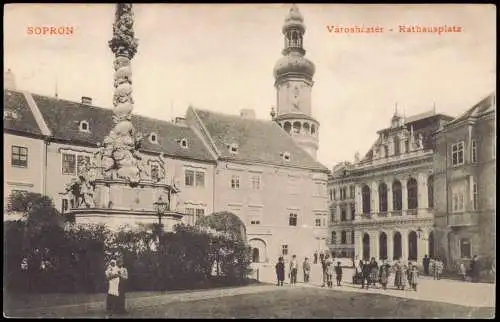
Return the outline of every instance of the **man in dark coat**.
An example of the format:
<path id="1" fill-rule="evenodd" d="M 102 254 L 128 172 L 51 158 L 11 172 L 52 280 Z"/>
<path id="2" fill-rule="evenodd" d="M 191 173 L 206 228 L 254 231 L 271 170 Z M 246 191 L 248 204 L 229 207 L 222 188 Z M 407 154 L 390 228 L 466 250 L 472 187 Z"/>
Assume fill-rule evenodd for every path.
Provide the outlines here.
<path id="1" fill-rule="evenodd" d="M 318 260 L 318 255 L 317 250 L 314 254 L 314 264 L 317 264 Z"/>
<path id="2" fill-rule="evenodd" d="M 284 261 L 283 257 L 279 257 L 278 263 L 277 263 L 275 267 L 276 271 L 277 279 L 277 285 L 279 286 L 283 286 L 283 282 L 285 278 L 285 268 Z"/>
<path id="3" fill-rule="evenodd" d="M 429 271 L 430 259 L 427 254 L 426 254 L 423 259 L 423 263 L 424 273 L 427 277 L 429 275 Z"/>
<path id="4" fill-rule="evenodd" d="M 365 260 L 362 267 L 362 288 L 364 288 L 366 282 L 366 287 L 367 289 L 369 288 L 370 280 L 370 276 L 372 267 L 373 266 L 369 264 L 368 260 Z"/>
<path id="5" fill-rule="evenodd" d="M 471 278 L 472 282 L 476 282 L 479 280 L 480 270 L 477 254 L 476 256 L 475 254 L 471 262 L 470 270 L 471 274 Z"/>

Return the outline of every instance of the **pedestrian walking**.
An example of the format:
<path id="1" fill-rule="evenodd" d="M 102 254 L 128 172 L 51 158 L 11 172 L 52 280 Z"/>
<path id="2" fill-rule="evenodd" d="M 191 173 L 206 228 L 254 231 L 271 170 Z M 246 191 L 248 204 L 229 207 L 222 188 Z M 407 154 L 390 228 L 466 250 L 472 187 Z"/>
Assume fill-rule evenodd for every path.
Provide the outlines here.
<path id="1" fill-rule="evenodd" d="M 401 289 L 404 290 L 408 284 L 408 266 L 405 264 L 401 266 L 401 279 L 400 281 Z"/>
<path id="2" fill-rule="evenodd" d="M 372 286 L 376 287 L 376 283 L 378 279 L 378 264 L 373 256 L 370 263 L 370 279 Z"/>
<path id="3" fill-rule="evenodd" d="M 413 265 L 409 271 L 409 279 L 408 279 L 410 287 L 414 290 L 417 291 L 418 277 L 419 273 L 416 265 Z"/>
<path id="4" fill-rule="evenodd" d="M 366 286 L 367 290 L 369 288 L 370 282 L 371 270 L 371 266 L 368 262 L 368 260 L 365 260 L 362 267 L 362 290 L 366 284 Z"/>
<path id="5" fill-rule="evenodd" d="M 285 268 L 284 261 L 283 257 L 279 257 L 277 264 L 275 266 L 276 273 L 277 279 L 277 286 L 283 286 L 283 282 L 285 277 Z"/>
<path id="6" fill-rule="evenodd" d="M 322 251 L 319 255 L 320 262 L 323 262 L 325 258 L 324 254 Z"/>
<path id="7" fill-rule="evenodd" d="M 341 286 L 342 276 L 342 270 L 341 263 L 342 262 L 338 261 L 336 266 L 335 269 L 336 276 L 337 286 Z"/>
<path id="8" fill-rule="evenodd" d="M 126 313 L 127 312 L 126 307 L 126 300 L 125 296 L 126 292 L 126 283 L 128 279 L 128 270 L 125 268 L 124 263 L 122 258 L 118 258 L 117 262 L 119 278 L 119 284 L 118 286 L 119 292 L 117 304 L 118 312 L 122 314 Z"/>
<path id="9" fill-rule="evenodd" d="M 293 255 L 289 265 L 290 277 L 290 283 L 291 285 L 295 285 L 297 281 L 298 265 L 298 263 L 296 259 L 296 255 Z"/>
<path id="10" fill-rule="evenodd" d="M 379 270 L 379 281 L 382 286 L 384 290 L 387 289 L 387 286 L 390 273 L 390 265 L 384 260 Z"/>
<path id="11" fill-rule="evenodd" d="M 320 262 L 322 270 L 322 280 L 323 282 L 321 287 L 325 287 L 325 286 L 327 282 L 327 266 L 326 261 L 324 257 L 320 256 Z M 322 255 L 321 253 L 320 255 Z"/>
<path id="12" fill-rule="evenodd" d="M 427 277 L 429 275 L 429 271 L 430 259 L 427 254 L 426 254 L 423 259 L 423 263 L 424 273 Z"/>
<path id="13" fill-rule="evenodd" d="M 444 266 L 442 262 L 438 259 L 437 258 L 434 262 L 434 278 L 435 280 L 439 280 L 440 279 L 440 275 L 442 274 Z"/>
<path id="14" fill-rule="evenodd" d="M 314 256 L 314 262 L 312 263 L 317 264 L 318 262 L 318 253 L 319 252 L 315 251 Z"/>
<path id="15" fill-rule="evenodd" d="M 459 269 L 460 275 L 463 281 L 466 281 L 467 279 L 467 272 L 464 262 L 461 262 L 459 265 Z"/>
<path id="16" fill-rule="evenodd" d="M 309 262 L 308 257 L 305 257 L 305 259 L 302 266 L 303 266 L 304 282 L 304 283 L 308 283 L 309 282 L 311 267 Z"/>
<path id="17" fill-rule="evenodd" d="M 327 285 L 330 289 L 333 285 L 333 275 L 335 270 L 334 265 L 332 258 L 327 254 L 325 257 L 326 266 L 327 284 Z"/>
<path id="18" fill-rule="evenodd" d="M 471 278 L 472 282 L 478 282 L 479 280 L 480 271 L 480 267 L 477 254 L 476 256 L 475 254 L 472 259 L 470 268 L 471 274 Z"/>

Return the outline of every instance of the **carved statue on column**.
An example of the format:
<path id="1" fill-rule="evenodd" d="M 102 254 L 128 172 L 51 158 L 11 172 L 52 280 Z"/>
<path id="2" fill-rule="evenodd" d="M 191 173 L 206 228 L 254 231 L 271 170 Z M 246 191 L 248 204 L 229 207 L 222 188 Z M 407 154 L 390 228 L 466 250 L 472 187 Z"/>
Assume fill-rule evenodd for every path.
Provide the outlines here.
<path id="1" fill-rule="evenodd" d="M 65 194 L 71 194 L 72 198 L 75 202 L 76 208 L 91 208 L 95 207 L 94 196 L 95 186 L 95 182 L 97 175 L 96 167 L 91 167 L 90 163 L 85 159 L 83 159 L 80 170 L 81 171 L 77 179 L 73 179 L 71 182 L 66 185 L 65 190 Z"/>
<path id="2" fill-rule="evenodd" d="M 130 63 L 137 51 L 137 39 L 134 38 L 132 4 L 116 4 L 115 20 L 113 26 L 113 36 L 109 44 L 112 51 L 115 56 L 114 65 L 115 72 L 114 77 L 114 83 L 115 91 L 113 97 L 113 103 L 114 109 L 113 122 L 114 126 L 107 137 L 103 140 L 103 145 L 99 149 L 102 156 L 102 169 L 106 178 L 115 177 L 126 180 L 131 184 L 137 184 L 141 179 L 141 172 L 146 171 L 139 162 L 143 159 L 138 151 L 141 145 L 142 135 L 136 132 L 131 122 L 134 100 L 132 96 L 132 73 Z"/>

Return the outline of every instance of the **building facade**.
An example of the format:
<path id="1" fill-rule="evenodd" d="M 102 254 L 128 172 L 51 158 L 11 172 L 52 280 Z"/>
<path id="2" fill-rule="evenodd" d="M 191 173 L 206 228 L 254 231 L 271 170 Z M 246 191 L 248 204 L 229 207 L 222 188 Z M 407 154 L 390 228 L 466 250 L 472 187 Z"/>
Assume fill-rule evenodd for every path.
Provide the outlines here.
<path id="1" fill-rule="evenodd" d="M 451 267 L 457 267 L 461 261 L 468 261 L 475 255 L 491 263 L 495 263 L 496 185 L 496 129 L 495 125 L 496 109 L 496 94 L 491 94 L 457 118 L 445 125 L 435 133 L 436 151 L 434 159 L 435 193 L 435 217 L 437 229 L 437 248 L 439 255 Z"/>
<path id="2" fill-rule="evenodd" d="M 362 160 L 357 157 L 353 164 L 345 163 L 338 166 L 329 181 L 329 191 L 331 202 L 330 249 L 344 256 L 354 255 L 357 259 L 367 259 L 373 257 L 377 259 L 412 261 L 421 264 L 424 255 L 434 256 L 433 208 L 434 204 L 433 192 L 434 188 L 433 163 L 434 146 L 431 134 L 452 118 L 446 115 L 436 114 L 433 111 L 405 118 L 396 114 L 392 117 L 390 127 L 378 131 L 378 139 Z"/>
<path id="3" fill-rule="evenodd" d="M 272 120 L 256 120 L 254 110 L 244 110 L 238 115 L 228 115 L 189 107 L 184 118 L 177 118 L 175 123 L 133 115 L 132 126 L 144 136 L 140 150 L 149 166 L 150 178 L 156 182 L 174 184 L 180 191 L 173 206 L 176 211 L 185 213 L 184 223 L 194 224 L 197 217 L 214 212 L 229 211 L 238 215 L 246 225 L 254 262 L 274 261 L 280 256 L 290 257 L 294 254 L 300 257 L 312 256 L 314 251 L 326 249 L 328 206 L 327 183 L 329 170 L 316 160 L 319 123 L 312 117 L 311 96 L 312 80 L 315 70 L 314 65 L 304 57 L 303 36 L 305 30 L 304 19 L 294 4 L 285 19 L 282 31 L 285 37 L 283 56 L 274 67 L 277 95 L 277 113 L 272 110 Z M 101 149 L 101 144 L 113 127 L 113 109 L 92 106 L 91 97 L 82 97 L 81 103 L 9 89 L 4 91 L 4 104 L 11 112 L 4 115 L 5 155 L 10 156 L 10 162 L 4 164 L 6 199 L 12 190 L 23 190 L 37 192 L 50 196 L 62 214 L 75 207 L 65 192 L 65 185 L 76 179 L 86 161 Z M 84 222 L 101 222 L 117 227 L 121 225 L 155 221 L 153 214 L 147 218 L 130 215 L 134 211 L 148 210 L 152 206 L 139 196 L 139 191 L 115 185 L 110 193 L 117 202 L 111 206 L 124 213 L 111 217 L 94 215 L 85 218 Z M 165 160 L 166 167 L 162 168 L 154 161 L 159 159 Z M 14 88 L 14 74 L 5 75 Z"/>

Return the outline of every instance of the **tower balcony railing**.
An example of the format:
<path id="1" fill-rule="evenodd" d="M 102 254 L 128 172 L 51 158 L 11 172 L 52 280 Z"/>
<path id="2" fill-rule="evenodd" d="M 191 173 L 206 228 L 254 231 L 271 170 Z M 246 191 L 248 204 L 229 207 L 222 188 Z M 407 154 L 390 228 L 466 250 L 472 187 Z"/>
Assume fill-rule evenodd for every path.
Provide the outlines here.
<path id="1" fill-rule="evenodd" d="M 403 214 L 402 210 L 393 210 L 391 213 L 391 217 L 398 217 L 403 215 Z"/>
<path id="2" fill-rule="evenodd" d="M 416 209 L 409 209 L 407 210 L 406 211 L 406 215 L 411 216 L 417 216 L 418 210 Z"/>

